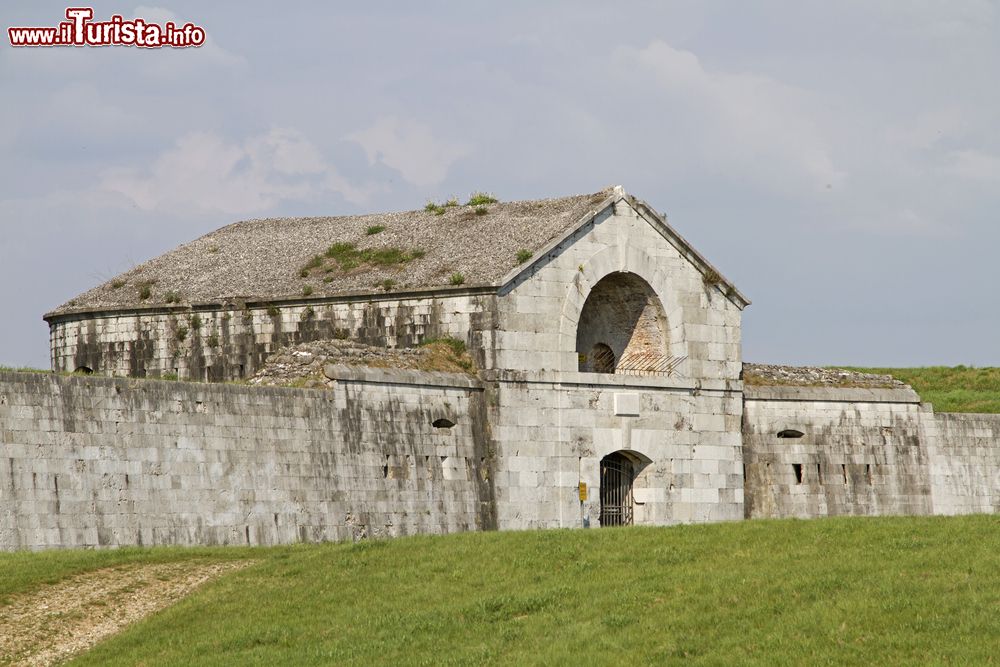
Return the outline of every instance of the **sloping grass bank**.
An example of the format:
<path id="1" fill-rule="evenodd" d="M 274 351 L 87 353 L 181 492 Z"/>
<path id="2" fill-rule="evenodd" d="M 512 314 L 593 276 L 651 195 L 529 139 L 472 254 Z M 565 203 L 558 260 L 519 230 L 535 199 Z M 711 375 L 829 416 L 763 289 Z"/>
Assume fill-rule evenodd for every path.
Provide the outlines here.
<path id="1" fill-rule="evenodd" d="M 956 367 L 892 368 L 848 368 L 856 371 L 890 375 L 912 386 L 925 402 L 932 403 L 936 412 L 1000 413 L 1000 367 L 974 368 L 960 366 Z"/>
<path id="2" fill-rule="evenodd" d="M 622 529 L 470 534 L 361 543 L 246 550 L 231 549 L 94 552 L 60 552 L 36 555 L 0 555 L 0 570 L 19 584 L 6 587 L 8 595 L 58 575 L 42 575 L 31 560 L 38 557 L 51 574 L 119 559 L 228 558 L 242 554 L 258 563 L 215 581 L 188 598 L 99 645 L 73 663 L 82 665 L 383 664 L 646 664 L 686 660 L 701 664 L 983 664 L 1000 657 L 1000 517 L 977 516 L 952 518 L 844 518 L 807 521 L 761 521 L 651 529 Z"/>

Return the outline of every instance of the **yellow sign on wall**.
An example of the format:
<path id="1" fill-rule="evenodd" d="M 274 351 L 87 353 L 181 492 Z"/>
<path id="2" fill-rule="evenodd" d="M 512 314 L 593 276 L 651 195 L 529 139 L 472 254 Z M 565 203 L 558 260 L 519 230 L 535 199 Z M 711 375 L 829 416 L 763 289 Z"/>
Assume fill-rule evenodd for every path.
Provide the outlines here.
<path id="1" fill-rule="evenodd" d="M 588 497 L 588 488 L 586 483 L 581 481 L 579 484 L 579 497 L 581 502 L 586 501 Z"/>

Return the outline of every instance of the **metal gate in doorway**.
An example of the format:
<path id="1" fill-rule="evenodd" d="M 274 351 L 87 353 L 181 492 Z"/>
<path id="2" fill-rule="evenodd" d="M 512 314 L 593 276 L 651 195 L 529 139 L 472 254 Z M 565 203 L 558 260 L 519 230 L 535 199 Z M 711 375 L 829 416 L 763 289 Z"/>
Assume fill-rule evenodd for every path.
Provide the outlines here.
<path id="1" fill-rule="evenodd" d="M 600 523 L 602 527 L 631 525 L 633 521 L 633 491 L 634 469 L 632 461 L 622 454 L 615 452 L 603 458 L 600 464 Z"/>

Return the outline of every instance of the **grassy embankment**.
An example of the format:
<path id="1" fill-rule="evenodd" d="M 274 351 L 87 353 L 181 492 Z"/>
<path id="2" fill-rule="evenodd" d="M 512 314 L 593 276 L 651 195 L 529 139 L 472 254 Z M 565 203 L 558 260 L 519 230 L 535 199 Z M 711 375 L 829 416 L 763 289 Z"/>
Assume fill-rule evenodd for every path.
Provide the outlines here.
<path id="1" fill-rule="evenodd" d="M 952 518 L 843 518 L 808 521 L 760 521 L 666 528 L 463 534 L 362 543 L 259 549 L 140 550 L 0 555 L 0 598 L 10 598 L 76 572 L 124 561 L 190 558 L 255 558 L 256 564 L 215 581 L 182 602 L 135 625 L 77 659 L 81 665 L 380 664 L 655 664 L 685 659 L 701 664 L 984 664 L 1000 658 L 1000 518 L 979 516 Z"/>
<path id="2" fill-rule="evenodd" d="M 1000 367 L 981 368 L 959 367 L 888 368 L 849 368 L 848 370 L 890 375 L 912 386 L 925 402 L 932 403 L 936 412 L 957 412 L 1000 413 Z"/>

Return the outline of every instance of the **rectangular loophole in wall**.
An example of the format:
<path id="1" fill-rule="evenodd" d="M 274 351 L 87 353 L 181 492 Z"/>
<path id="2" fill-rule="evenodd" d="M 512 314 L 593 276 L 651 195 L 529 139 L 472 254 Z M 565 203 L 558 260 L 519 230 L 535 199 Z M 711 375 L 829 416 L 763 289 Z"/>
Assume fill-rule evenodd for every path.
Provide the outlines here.
<path id="1" fill-rule="evenodd" d="M 802 484 L 803 480 L 803 471 L 802 464 L 796 463 L 792 465 L 796 480 L 796 484 Z"/>
<path id="2" fill-rule="evenodd" d="M 848 477 L 846 468 L 846 464 L 841 464 L 841 470 L 844 484 L 847 485 L 848 483 Z"/>
<path id="3" fill-rule="evenodd" d="M 870 464 L 865 464 L 865 474 L 868 485 L 873 485 L 873 480 L 871 466 Z"/>

